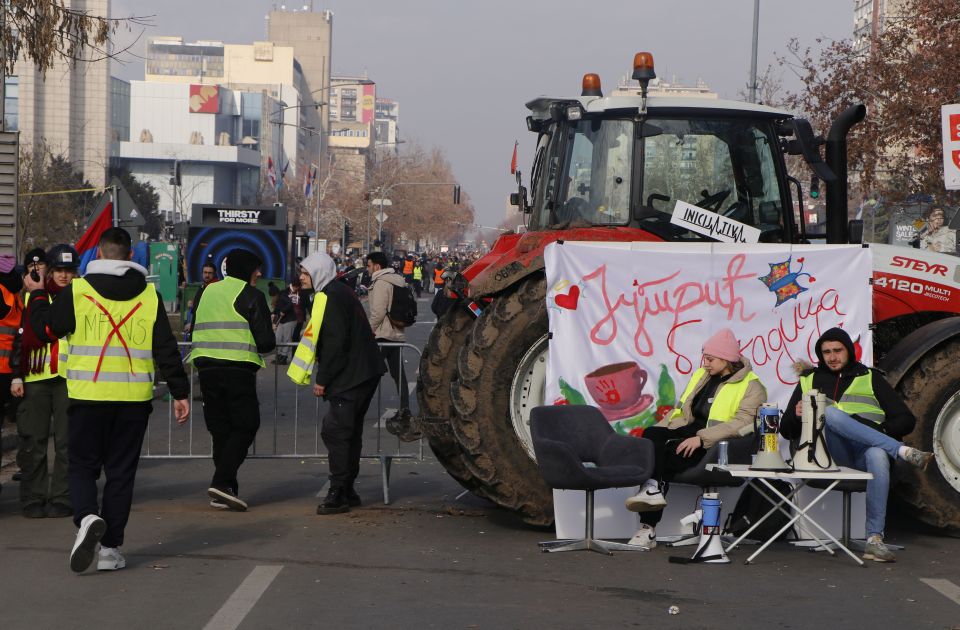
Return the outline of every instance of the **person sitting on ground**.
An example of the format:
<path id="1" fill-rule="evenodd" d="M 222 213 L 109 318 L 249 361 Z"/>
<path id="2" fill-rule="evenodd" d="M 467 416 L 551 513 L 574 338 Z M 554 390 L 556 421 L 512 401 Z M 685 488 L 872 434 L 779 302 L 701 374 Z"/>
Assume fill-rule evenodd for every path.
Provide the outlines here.
<path id="1" fill-rule="evenodd" d="M 891 460 L 899 459 L 924 470 L 934 455 L 905 445 L 901 440 L 914 429 L 916 419 L 902 399 L 879 371 L 868 367 L 857 360 L 854 345 L 848 333 L 841 328 L 831 328 L 822 334 L 815 346 L 819 362 L 817 367 L 804 370 L 781 419 L 780 433 L 789 439 L 799 439 L 801 431 L 801 394 L 814 389 L 825 394 L 829 400 L 825 415 L 827 448 L 835 464 L 870 472 L 874 477 L 866 483 L 866 526 L 867 540 L 863 558 L 880 562 L 894 562 L 896 556 L 883 542 L 887 498 L 889 490 Z"/>
<path id="2" fill-rule="evenodd" d="M 640 512 L 641 526 L 629 543 L 649 549 L 656 547 L 656 526 L 660 521 L 665 505 L 666 482 L 675 474 L 696 466 L 709 448 L 719 441 L 753 433 L 754 420 L 759 406 L 766 401 L 766 389 L 754 372 L 748 359 L 740 354 L 740 346 L 731 329 L 721 329 L 703 345 L 702 367 L 695 371 L 682 394 L 676 409 L 657 425 L 646 429 L 642 436 L 653 442 L 655 449 L 654 473 L 636 495 L 627 499 L 626 506 L 629 511 Z"/>

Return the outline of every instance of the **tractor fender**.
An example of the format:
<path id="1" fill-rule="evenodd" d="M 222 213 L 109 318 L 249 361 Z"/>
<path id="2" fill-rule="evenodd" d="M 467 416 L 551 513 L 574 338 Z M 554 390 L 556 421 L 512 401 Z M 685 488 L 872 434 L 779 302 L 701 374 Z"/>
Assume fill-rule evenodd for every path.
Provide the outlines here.
<path id="1" fill-rule="evenodd" d="M 954 337 L 960 337 L 960 317 L 948 317 L 925 325 L 912 332 L 899 341 L 883 359 L 879 367 L 887 374 L 886 378 L 895 388 L 915 364 L 933 348 Z"/>

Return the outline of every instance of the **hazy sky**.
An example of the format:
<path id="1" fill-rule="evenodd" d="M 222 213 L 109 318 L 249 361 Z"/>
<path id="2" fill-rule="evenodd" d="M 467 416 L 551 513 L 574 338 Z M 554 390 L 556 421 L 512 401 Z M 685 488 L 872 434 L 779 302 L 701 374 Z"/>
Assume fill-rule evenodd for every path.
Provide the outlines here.
<path id="1" fill-rule="evenodd" d="M 582 74 L 596 71 L 608 91 L 629 71 L 635 51 L 652 51 L 659 77 L 690 85 L 701 79 L 722 97 L 736 99 L 745 89 L 749 71 L 754 0 L 592 0 L 585 2 L 542 0 L 315 0 L 315 8 L 334 11 L 333 74 L 367 73 L 378 85 L 378 95 L 400 101 L 400 136 L 410 142 L 442 147 L 464 189 L 476 205 L 478 223 L 495 226 L 504 217 L 506 196 L 515 188 L 508 169 L 515 139 L 520 141 L 519 162 L 526 178 L 535 137 L 526 130 L 524 103 L 537 96 L 578 96 Z M 151 16 L 152 25 L 133 49 L 141 55 L 146 35 L 182 35 L 186 40 L 213 39 L 235 44 L 265 39 L 265 15 L 275 3 L 252 0 L 112 0 L 114 17 Z M 761 0 L 758 68 L 775 63 L 775 53 L 783 54 L 791 36 L 815 48 L 817 38 L 840 39 L 851 37 L 853 0 Z M 125 65 L 114 68 L 114 74 L 129 79 L 143 78 L 143 59 L 131 57 Z M 311 0 L 287 3 L 288 7 L 304 5 Z M 796 85 L 785 70 L 784 83 Z"/>

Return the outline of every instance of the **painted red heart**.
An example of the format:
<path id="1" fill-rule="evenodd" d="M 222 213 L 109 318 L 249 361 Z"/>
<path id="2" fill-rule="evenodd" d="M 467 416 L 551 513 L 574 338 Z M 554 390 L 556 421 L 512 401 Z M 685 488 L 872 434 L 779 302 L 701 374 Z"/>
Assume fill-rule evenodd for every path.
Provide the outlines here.
<path id="1" fill-rule="evenodd" d="M 797 260 L 798 263 L 802 264 L 804 262 L 805 258 L 803 257 L 799 257 Z"/>
<path id="2" fill-rule="evenodd" d="M 559 294 L 554 297 L 555 302 L 559 307 L 570 310 L 576 310 L 580 294 L 579 286 L 574 285 L 567 294 Z"/>
<path id="3" fill-rule="evenodd" d="M 809 280 L 811 283 L 815 283 L 816 282 L 816 278 L 810 275 Z"/>

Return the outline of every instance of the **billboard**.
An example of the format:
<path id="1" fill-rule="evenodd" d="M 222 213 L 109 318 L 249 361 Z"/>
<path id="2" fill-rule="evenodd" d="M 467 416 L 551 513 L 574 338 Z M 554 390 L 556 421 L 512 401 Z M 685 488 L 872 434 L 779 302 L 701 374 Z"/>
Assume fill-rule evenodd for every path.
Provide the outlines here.
<path id="1" fill-rule="evenodd" d="M 361 107 L 361 115 L 360 122 L 367 123 L 372 123 L 375 119 L 375 106 L 376 102 L 375 93 L 376 84 L 365 84 L 362 86 Z"/>
<path id="2" fill-rule="evenodd" d="M 193 204 L 186 256 L 187 278 L 189 282 L 199 281 L 202 275 L 202 267 L 208 256 L 219 270 L 230 249 L 241 248 L 251 251 L 263 261 L 261 272 L 265 278 L 281 279 L 286 277 L 287 252 L 286 207 L 229 206 L 216 204 Z"/>
<path id="3" fill-rule="evenodd" d="M 218 86 L 190 84 L 189 89 L 189 113 L 210 113 L 214 114 L 219 113 L 219 90 Z"/>

